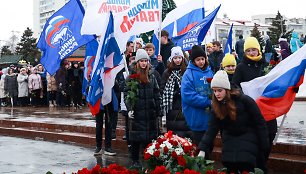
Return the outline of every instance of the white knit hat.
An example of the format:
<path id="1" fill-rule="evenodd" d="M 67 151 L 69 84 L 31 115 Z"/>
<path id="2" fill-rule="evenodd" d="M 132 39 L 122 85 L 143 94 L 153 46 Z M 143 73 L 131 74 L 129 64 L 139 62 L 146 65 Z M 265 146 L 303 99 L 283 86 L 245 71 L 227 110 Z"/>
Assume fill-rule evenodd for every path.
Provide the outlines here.
<path id="1" fill-rule="evenodd" d="M 212 80 L 211 83 L 211 88 L 215 87 L 220 88 L 222 88 L 230 90 L 231 88 L 230 89 L 230 84 L 228 76 L 226 72 L 227 71 L 222 70 L 218 70 L 220 71 L 217 71 L 215 75 L 214 75 Z"/>
<path id="2" fill-rule="evenodd" d="M 138 49 L 136 53 L 135 61 L 137 62 L 138 60 L 143 59 L 148 59 L 150 62 L 150 59 L 147 53 L 144 49 Z"/>
<path id="3" fill-rule="evenodd" d="M 179 56 L 184 57 L 182 50 L 180 46 L 175 46 L 177 47 L 173 47 L 171 50 L 171 55 L 168 60 L 169 60 L 170 63 L 172 60 L 175 56 Z"/>
<path id="4" fill-rule="evenodd" d="M 134 41 L 135 44 L 139 43 L 141 45 L 142 49 L 145 45 L 142 38 L 136 38 Z"/>

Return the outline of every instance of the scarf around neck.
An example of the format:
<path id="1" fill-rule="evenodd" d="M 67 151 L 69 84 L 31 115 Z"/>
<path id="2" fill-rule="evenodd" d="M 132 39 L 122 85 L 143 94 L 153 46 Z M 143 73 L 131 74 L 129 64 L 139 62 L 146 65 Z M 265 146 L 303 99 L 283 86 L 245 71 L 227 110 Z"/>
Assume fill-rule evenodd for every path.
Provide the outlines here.
<path id="1" fill-rule="evenodd" d="M 175 84 L 177 84 L 180 89 L 181 85 L 181 79 L 180 74 L 181 70 L 173 70 L 166 83 L 164 90 L 163 89 L 162 102 L 163 110 L 164 114 L 167 114 L 169 110 L 173 109 L 172 108 L 174 93 Z"/>

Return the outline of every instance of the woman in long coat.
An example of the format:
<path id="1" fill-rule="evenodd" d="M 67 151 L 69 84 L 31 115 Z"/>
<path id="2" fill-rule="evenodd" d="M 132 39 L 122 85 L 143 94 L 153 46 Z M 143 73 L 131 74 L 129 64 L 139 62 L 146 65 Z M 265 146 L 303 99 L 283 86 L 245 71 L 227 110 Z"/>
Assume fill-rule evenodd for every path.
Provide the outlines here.
<path id="1" fill-rule="evenodd" d="M 8 94 L 11 99 L 11 106 L 13 106 L 17 104 L 18 88 L 17 77 L 13 71 L 13 69 L 8 69 L 8 73 L 5 78 L 4 88 L 5 90 Z"/>
<path id="2" fill-rule="evenodd" d="M 169 59 L 168 67 L 163 73 L 161 86 L 162 102 L 163 115 L 166 115 L 166 126 L 168 131 L 171 130 L 176 134 L 182 137 L 192 137 L 192 132 L 188 127 L 184 116 L 182 112 L 181 87 L 181 80 L 187 66 L 186 59 L 185 61 L 183 53 L 180 47 L 173 47 L 171 50 L 171 55 Z"/>
<path id="3" fill-rule="evenodd" d="M 146 51 L 142 49 L 137 50 L 135 61 L 137 62 L 130 76 L 126 80 L 126 85 L 124 90 L 125 102 L 128 111 L 130 119 L 129 120 L 130 124 L 129 131 L 129 139 L 131 143 L 131 149 L 133 165 L 139 167 L 139 156 L 140 146 L 147 146 L 152 140 L 157 138 L 158 134 L 158 123 L 157 118 L 161 116 L 160 101 L 159 87 L 156 79 L 153 73 L 150 69 L 150 65 L 149 63 L 150 59 Z M 136 95 L 135 97 L 131 96 L 131 92 Z M 136 86 L 136 90 L 131 86 Z"/>
<path id="4" fill-rule="evenodd" d="M 43 89 L 42 84 L 43 86 L 40 74 L 37 73 L 37 68 L 35 67 L 34 66 L 31 70 L 31 75 L 29 77 L 28 83 L 30 94 L 31 92 L 31 96 L 32 102 L 31 100 L 33 106 L 37 106 L 37 105 L 41 104 L 40 100 L 43 96 L 42 89 L 42 87 Z"/>
<path id="5" fill-rule="evenodd" d="M 214 94 L 212 98 L 212 102 L 213 116 L 210 121 L 208 129 L 205 135 L 202 139 L 199 145 L 200 152 L 199 155 L 203 156 L 210 151 L 211 147 L 213 146 L 214 140 L 219 131 L 221 131 L 222 147 L 222 152 L 221 161 L 226 168 L 228 173 L 234 173 L 253 172 L 256 165 L 256 160 L 258 152 L 260 151 L 264 152 L 268 150 L 269 146 L 268 139 L 268 133 L 265 121 L 255 101 L 250 97 L 241 93 L 241 91 L 237 89 L 232 89 L 226 72 L 220 69 L 214 76 L 211 82 L 211 86 Z"/>
<path id="6" fill-rule="evenodd" d="M 26 73 L 26 69 L 21 67 L 20 72 L 17 77 L 18 87 L 18 95 L 19 101 L 21 106 L 26 106 L 28 103 L 28 74 Z"/>

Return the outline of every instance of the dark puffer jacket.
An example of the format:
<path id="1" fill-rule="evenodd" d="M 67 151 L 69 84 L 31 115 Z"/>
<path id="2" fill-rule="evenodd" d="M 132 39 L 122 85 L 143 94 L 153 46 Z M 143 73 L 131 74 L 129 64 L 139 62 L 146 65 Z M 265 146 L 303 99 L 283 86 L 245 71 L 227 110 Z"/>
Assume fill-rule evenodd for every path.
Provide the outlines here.
<path id="1" fill-rule="evenodd" d="M 124 93 L 125 103 L 128 111 L 134 110 L 134 118 L 129 121 L 130 126 L 129 129 L 129 137 L 130 141 L 145 142 L 149 142 L 152 140 L 157 138 L 158 134 L 158 116 L 161 116 L 160 101 L 161 100 L 159 91 L 159 87 L 156 79 L 152 71 L 150 71 L 149 76 L 149 83 L 145 84 L 138 83 L 138 88 L 137 101 L 134 107 L 135 108 L 131 108 L 131 104 L 126 100 L 128 93 L 131 89 L 127 86 L 125 86 Z M 126 78 L 126 83 L 131 81 L 130 77 Z"/>
<path id="2" fill-rule="evenodd" d="M 199 145 L 199 149 L 206 152 L 213 146 L 213 142 L 219 130 L 222 130 L 222 162 L 247 163 L 255 165 L 256 161 L 256 157 L 258 153 L 258 150 L 265 151 L 269 148 L 268 135 L 266 124 L 264 119 L 261 113 L 254 100 L 248 96 L 244 95 L 239 96 L 241 97 L 235 97 L 234 100 L 236 104 L 237 114 L 236 121 L 232 121 L 227 116 L 225 119 L 221 120 L 213 116 L 210 121 L 208 131 L 202 139 Z"/>
<path id="3" fill-rule="evenodd" d="M 172 109 L 168 111 L 168 112 L 166 115 L 166 126 L 168 131 L 170 130 L 174 132 L 176 134 L 182 137 L 190 137 L 191 133 L 191 131 L 188 126 L 186 122 L 185 118 L 182 111 L 182 107 L 181 92 L 180 93 L 181 89 L 178 85 L 179 84 L 175 84 L 174 88 L 173 97 Z M 161 91 L 163 91 L 170 75 L 171 75 L 167 69 L 163 74 L 162 79 Z"/>
<path id="4" fill-rule="evenodd" d="M 238 64 L 234 74 L 233 77 L 232 82 L 241 87 L 240 83 L 243 82 L 249 81 L 261 76 L 264 75 L 264 71 L 265 61 L 263 57 L 261 60 L 257 61 L 250 60 L 249 58 L 244 57 L 242 61 Z"/>

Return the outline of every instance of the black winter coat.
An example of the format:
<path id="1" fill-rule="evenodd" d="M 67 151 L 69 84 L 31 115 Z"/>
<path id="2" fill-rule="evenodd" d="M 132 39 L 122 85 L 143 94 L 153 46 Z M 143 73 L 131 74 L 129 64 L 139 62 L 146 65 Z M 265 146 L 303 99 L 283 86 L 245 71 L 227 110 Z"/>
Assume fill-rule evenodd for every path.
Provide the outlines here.
<path id="1" fill-rule="evenodd" d="M 149 83 L 143 84 L 139 83 L 138 86 L 137 100 L 133 109 L 131 104 L 126 100 L 128 93 L 131 89 L 127 86 L 125 86 L 124 93 L 125 103 L 128 111 L 134 110 L 134 118 L 129 121 L 130 126 L 129 129 L 129 137 L 130 141 L 145 142 L 149 142 L 152 140 L 157 138 L 158 134 L 158 116 L 161 116 L 160 101 L 161 100 L 159 91 L 159 87 L 156 79 L 152 71 L 150 71 L 149 76 Z M 131 81 L 130 77 L 126 78 L 126 83 Z"/>
<path id="2" fill-rule="evenodd" d="M 223 51 L 221 50 L 219 51 L 215 51 L 210 55 L 208 59 L 209 59 L 209 64 L 213 72 L 216 73 L 219 69 L 220 71 L 220 65 L 223 59 L 224 55 Z"/>
<path id="3" fill-rule="evenodd" d="M 259 61 L 254 61 L 244 57 L 242 61 L 237 65 L 237 67 L 233 76 L 232 82 L 241 87 L 240 83 L 242 82 L 246 82 L 252 80 L 256 78 L 264 75 L 263 69 L 264 71 L 264 65 L 265 61 L 263 58 Z"/>
<path id="4" fill-rule="evenodd" d="M 259 151 L 266 151 L 269 147 L 268 134 L 266 124 L 264 119 L 257 105 L 253 99 L 246 95 L 242 95 L 238 97 L 233 98 L 236 104 L 237 112 L 236 120 L 233 121 L 228 117 L 222 120 L 215 117 L 214 112 L 212 118 L 210 121 L 208 130 L 205 135 L 202 139 L 199 145 L 199 149 L 206 152 L 209 152 L 209 149 L 213 147 L 213 142 L 219 130 L 222 130 L 222 157 L 221 162 L 242 163 L 247 163 L 255 165 L 256 161 L 256 157 Z"/>
<path id="5" fill-rule="evenodd" d="M 191 135 L 191 131 L 187 125 L 185 118 L 182 111 L 181 91 L 181 88 L 179 88 L 178 84 L 175 84 L 174 89 L 174 93 L 172 106 L 172 110 L 171 111 L 170 109 L 166 115 L 166 126 L 168 131 L 170 130 L 174 132 L 176 134 L 182 137 L 187 137 Z M 171 74 L 169 73 L 168 69 L 166 69 L 162 77 L 162 83 L 161 88 L 162 94 L 169 77 L 170 77 Z"/>
<path id="6" fill-rule="evenodd" d="M 165 67 L 167 67 L 168 60 L 171 55 L 171 50 L 174 46 L 173 42 L 172 41 L 168 39 L 168 43 L 166 44 L 161 44 L 160 56 L 161 54 L 163 61 Z"/>
<path id="7" fill-rule="evenodd" d="M 17 97 L 18 95 L 18 87 L 17 76 L 14 74 L 10 74 L 12 75 L 6 75 L 5 79 L 3 80 L 5 80 L 4 87 L 5 92 L 7 92 L 10 98 L 11 97 Z"/>
<path id="8" fill-rule="evenodd" d="M 56 83 L 58 87 L 57 90 L 58 92 L 65 91 L 66 93 L 67 89 L 67 84 L 68 86 L 67 79 L 67 71 L 65 67 L 62 67 L 56 72 L 55 77 Z"/>

